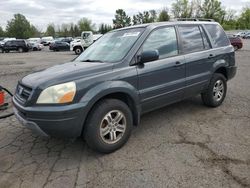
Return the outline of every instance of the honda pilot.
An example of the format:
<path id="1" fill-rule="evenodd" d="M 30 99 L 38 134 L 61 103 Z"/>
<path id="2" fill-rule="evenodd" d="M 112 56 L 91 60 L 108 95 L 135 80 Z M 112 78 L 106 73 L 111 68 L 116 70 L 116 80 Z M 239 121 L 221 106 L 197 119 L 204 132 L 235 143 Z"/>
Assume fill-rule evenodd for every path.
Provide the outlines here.
<path id="1" fill-rule="evenodd" d="M 44 136 L 77 137 L 83 137 L 90 148 L 103 153 L 110 153 L 122 147 L 128 141 L 133 125 L 140 124 L 140 115 L 201 93 L 201 98 L 205 105 L 211 107 L 216 107 L 222 104 L 226 96 L 227 90 L 227 82 L 236 75 L 235 56 L 234 49 L 221 26 L 217 22 L 197 21 L 173 21 L 138 25 L 111 31 L 103 36 L 89 47 L 78 57 L 74 61 L 52 67 L 26 76 L 19 81 L 13 99 L 15 115 L 23 125 Z"/>

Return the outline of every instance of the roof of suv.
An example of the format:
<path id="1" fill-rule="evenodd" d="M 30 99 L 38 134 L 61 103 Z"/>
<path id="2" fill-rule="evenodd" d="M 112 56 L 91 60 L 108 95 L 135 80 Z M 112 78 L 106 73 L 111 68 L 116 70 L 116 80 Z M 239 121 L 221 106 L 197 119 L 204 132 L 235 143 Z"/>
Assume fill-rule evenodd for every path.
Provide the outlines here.
<path id="1" fill-rule="evenodd" d="M 194 24 L 218 24 L 217 22 L 205 21 L 168 21 L 166 22 L 160 22 L 148 23 L 144 24 L 136 25 L 131 26 L 118 29 L 114 30 L 116 31 L 128 29 L 137 28 L 145 28 L 149 26 L 156 26 L 154 27 L 169 25 L 180 25 L 185 24 L 185 25 L 189 24 L 193 25 L 192 24 L 196 25 Z"/>

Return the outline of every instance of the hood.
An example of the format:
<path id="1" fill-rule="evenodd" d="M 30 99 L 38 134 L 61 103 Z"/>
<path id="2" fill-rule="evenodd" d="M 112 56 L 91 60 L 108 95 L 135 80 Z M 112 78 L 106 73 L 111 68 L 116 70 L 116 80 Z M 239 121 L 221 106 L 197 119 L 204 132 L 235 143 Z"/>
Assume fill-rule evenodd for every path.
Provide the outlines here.
<path id="1" fill-rule="evenodd" d="M 23 84 L 32 88 L 35 88 L 40 86 L 41 88 L 46 87 L 53 85 L 62 83 L 76 80 L 87 77 L 88 76 L 92 76 L 98 74 L 104 73 L 108 71 L 112 71 L 113 64 L 111 63 L 89 62 L 70 62 L 61 65 L 57 65 L 39 72 L 33 73 L 24 77 L 21 81 Z"/>

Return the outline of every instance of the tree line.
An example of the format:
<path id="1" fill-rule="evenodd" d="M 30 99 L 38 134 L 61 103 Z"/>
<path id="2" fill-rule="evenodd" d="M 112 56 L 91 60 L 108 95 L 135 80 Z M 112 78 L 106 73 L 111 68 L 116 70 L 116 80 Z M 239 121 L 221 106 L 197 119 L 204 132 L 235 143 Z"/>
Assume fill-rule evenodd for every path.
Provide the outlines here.
<path id="1" fill-rule="evenodd" d="M 172 18 L 200 18 L 213 19 L 221 24 L 225 30 L 240 29 L 250 29 L 250 8 L 248 7 L 243 8 L 240 14 L 236 15 L 237 11 L 223 7 L 219 0 L 175 0 L 172 4 L 170 9 L 166 8 L 162 8 L 160 11 L 152 10 L 143 11 L 131 16 L 131 17 L 122 9 L 116 10 L 113 21 L 113 25 L 101 23 L 98 28 L 90 19 L 86 18 L 82 18 L 76 23 L 64 23 L 60 25 L 56 25 L 53 23 L 49 23 L 45 32 L 41 32 L 33 25 L 28 21 L 24 15 L 20 14 L 15 14 L 13 19 L 8 21 L 5 30 L 0 26 L 0 37 L 13 37 L 20 38 L 39 37 L 43 36 L 64 37 L 75 37 L 80 36 L 82 31 L 92 31 L 95 33 L 101 33 L 103 34 L 111 30 L 128 26 L 146 23 L 168 21 Z"/>

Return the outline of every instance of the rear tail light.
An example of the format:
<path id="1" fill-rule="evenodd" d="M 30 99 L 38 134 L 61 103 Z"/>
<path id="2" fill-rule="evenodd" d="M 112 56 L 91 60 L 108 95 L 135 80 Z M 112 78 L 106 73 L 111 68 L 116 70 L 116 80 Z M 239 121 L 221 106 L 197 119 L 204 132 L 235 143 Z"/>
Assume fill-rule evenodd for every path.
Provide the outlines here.
<path id="1" fill-rule="evenodd" d="M 4 105 L 4 92 L 2 91 L 0 91 L 0 106 Z"/>

